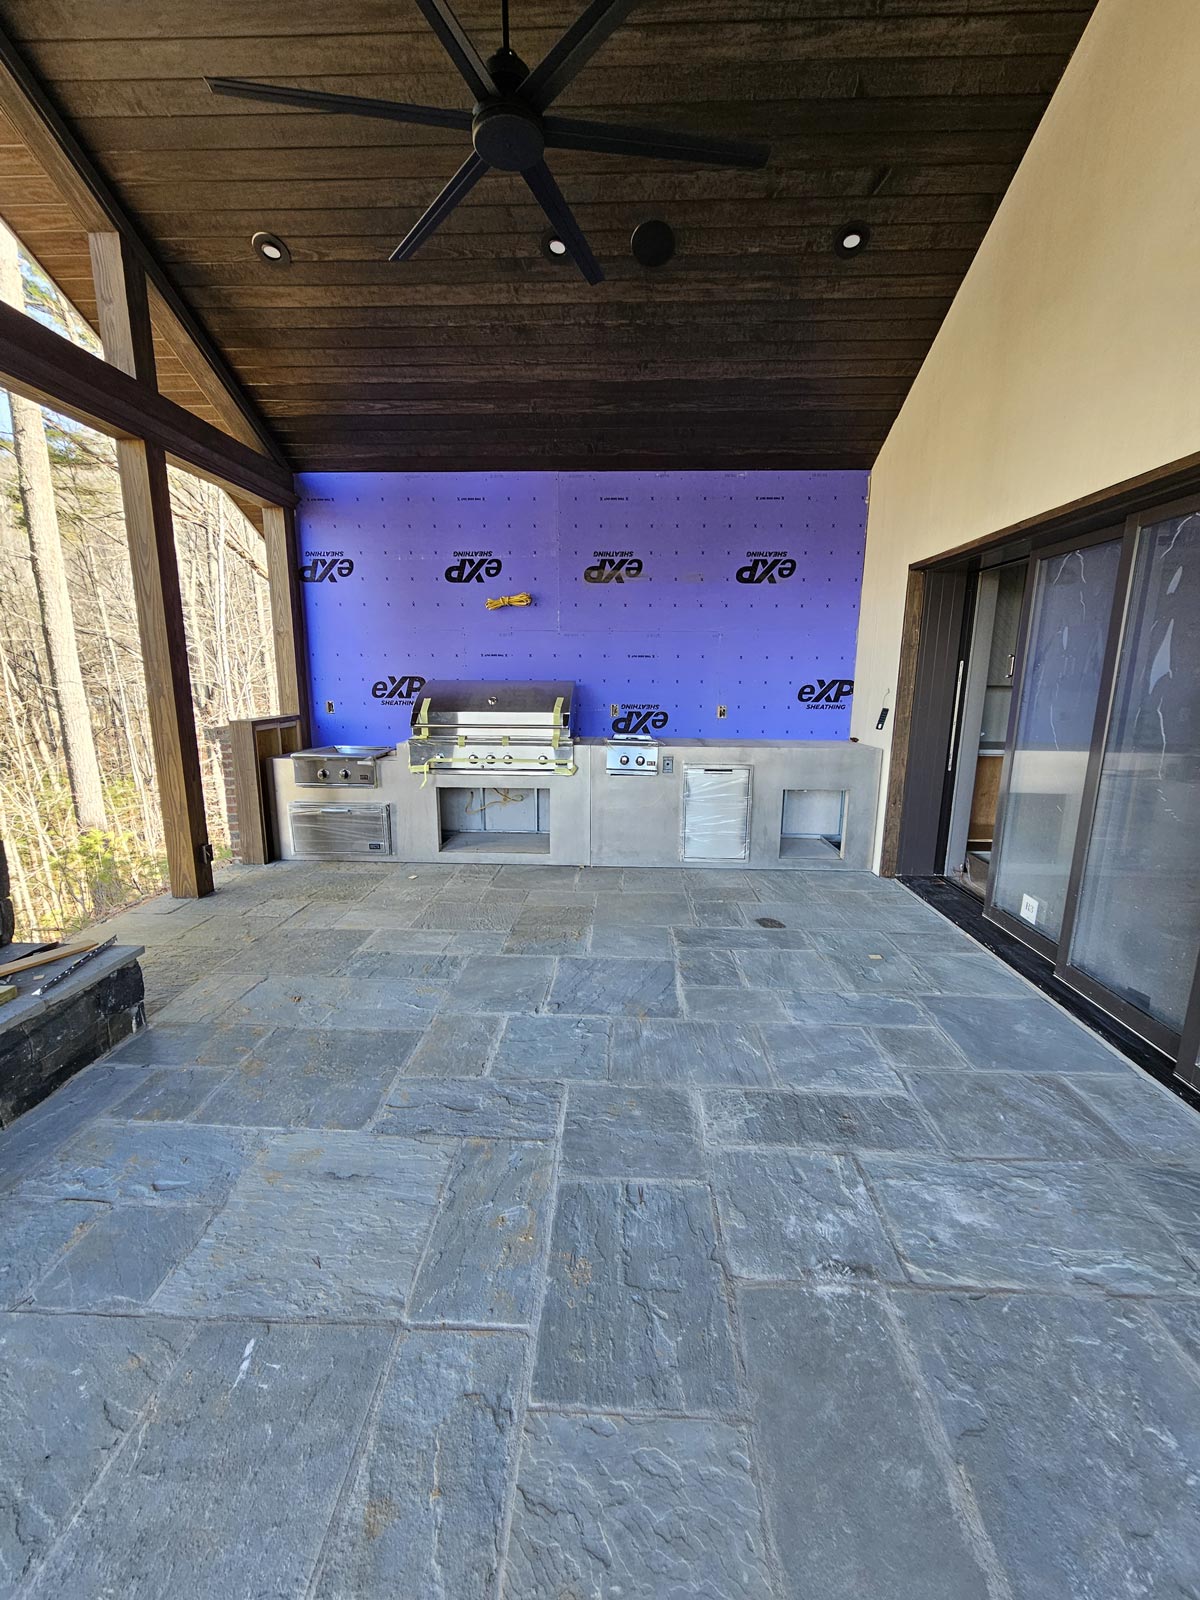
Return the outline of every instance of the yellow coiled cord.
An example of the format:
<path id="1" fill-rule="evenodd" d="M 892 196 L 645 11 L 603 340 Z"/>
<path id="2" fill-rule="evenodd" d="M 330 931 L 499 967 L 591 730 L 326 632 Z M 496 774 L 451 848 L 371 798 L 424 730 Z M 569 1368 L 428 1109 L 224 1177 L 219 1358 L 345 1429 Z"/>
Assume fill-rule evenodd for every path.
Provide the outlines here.
<path id="1" fill-rule="evenodd" d="M 510 606 L 515 607 L 525 607 L 533 604 L 532 597 L 528 592 L 510 596 L 486 599 L 486 608 L 490 611 Z"/>

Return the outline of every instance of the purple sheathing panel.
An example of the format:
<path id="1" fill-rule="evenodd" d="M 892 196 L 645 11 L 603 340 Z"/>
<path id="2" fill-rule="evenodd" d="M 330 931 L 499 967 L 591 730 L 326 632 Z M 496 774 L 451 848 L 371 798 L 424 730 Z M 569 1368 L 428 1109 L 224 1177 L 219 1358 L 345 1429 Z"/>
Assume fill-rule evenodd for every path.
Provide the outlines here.
<path id="1" fill-rule="evenodd" d="M 480 679 L 569 679 L 577 683 L 575 734 L 605 737 L 616 728 L 687 738 L 843 739 L 848 733 L 864 546 L 866 472 L 461 473 L 304 473 L 298 521 L 316 742 L 402 742 L 421 682 L 437 677 Z M 486 611 L 485 598 L 528 591 L 535 600 L 530 608 Z"/>

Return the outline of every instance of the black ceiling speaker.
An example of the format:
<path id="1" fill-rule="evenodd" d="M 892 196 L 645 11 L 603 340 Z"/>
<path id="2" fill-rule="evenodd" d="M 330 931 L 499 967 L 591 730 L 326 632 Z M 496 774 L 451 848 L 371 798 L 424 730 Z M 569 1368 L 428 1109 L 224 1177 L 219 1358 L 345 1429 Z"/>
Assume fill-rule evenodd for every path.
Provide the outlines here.
<path id="1" fill-rule="evenodd" d="M 604 275 L 543 157 L 546 149 L 567 149 L 749 169 L 762 168 L 770 150 L 760 144 L 548 115 L 546 111 L 632 9 L 637 0 L 594 0 L 532 72 L 509 46 L 508 0 L 502 0 L 502 45 L 485 63 L 445 0 L 417 0 L 418 6 L 476 100 L 472 111 L 445 109 L 225 78 L 206 79 L 213 93 L 342 113 L 459 130 L 471 135 L 472 153 L 390 256 L 391 260 L 408 260 L 490 168 L 520 173 L 548 218 L 554 232 L 589 283 L 599 283 Z"/>
<path id="2" fill-rule="evenodd" d="M 675 237 L 670 225 L 664 221 L 655 219 L 643 222 L 634 229 L 631 238 L 631 250 L 634 257 L 642 266 L 649 268 L 661 267 L 671 260 L 675 252 Z"/>

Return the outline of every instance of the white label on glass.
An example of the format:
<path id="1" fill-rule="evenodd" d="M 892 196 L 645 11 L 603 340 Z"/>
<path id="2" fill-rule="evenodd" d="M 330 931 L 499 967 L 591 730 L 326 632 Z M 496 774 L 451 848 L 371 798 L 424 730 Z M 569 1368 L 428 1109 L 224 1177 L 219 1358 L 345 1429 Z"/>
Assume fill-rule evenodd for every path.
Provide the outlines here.
<path id="1" fill-rule="evenodd" d="M 1021 901 L 1020 912 L 1021 918 L 1032 924 L 1036 924 L 1040 906 L 1039 902 L 1032 896 L 1024 894 Z"/>

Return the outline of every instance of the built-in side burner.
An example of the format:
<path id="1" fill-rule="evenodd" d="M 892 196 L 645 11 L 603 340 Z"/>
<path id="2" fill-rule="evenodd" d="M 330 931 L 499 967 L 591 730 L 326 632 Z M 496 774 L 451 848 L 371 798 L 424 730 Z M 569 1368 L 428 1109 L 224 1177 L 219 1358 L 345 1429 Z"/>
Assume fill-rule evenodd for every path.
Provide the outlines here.
<path id="1" fill-rule="evenodd" d="M 394 752 L 394 747 L 335 744 L 297 752 L 292 755 L 294 782 L 301 787 L 337 786 L 361 788 L 378 786 L 378 760 Z"/>

